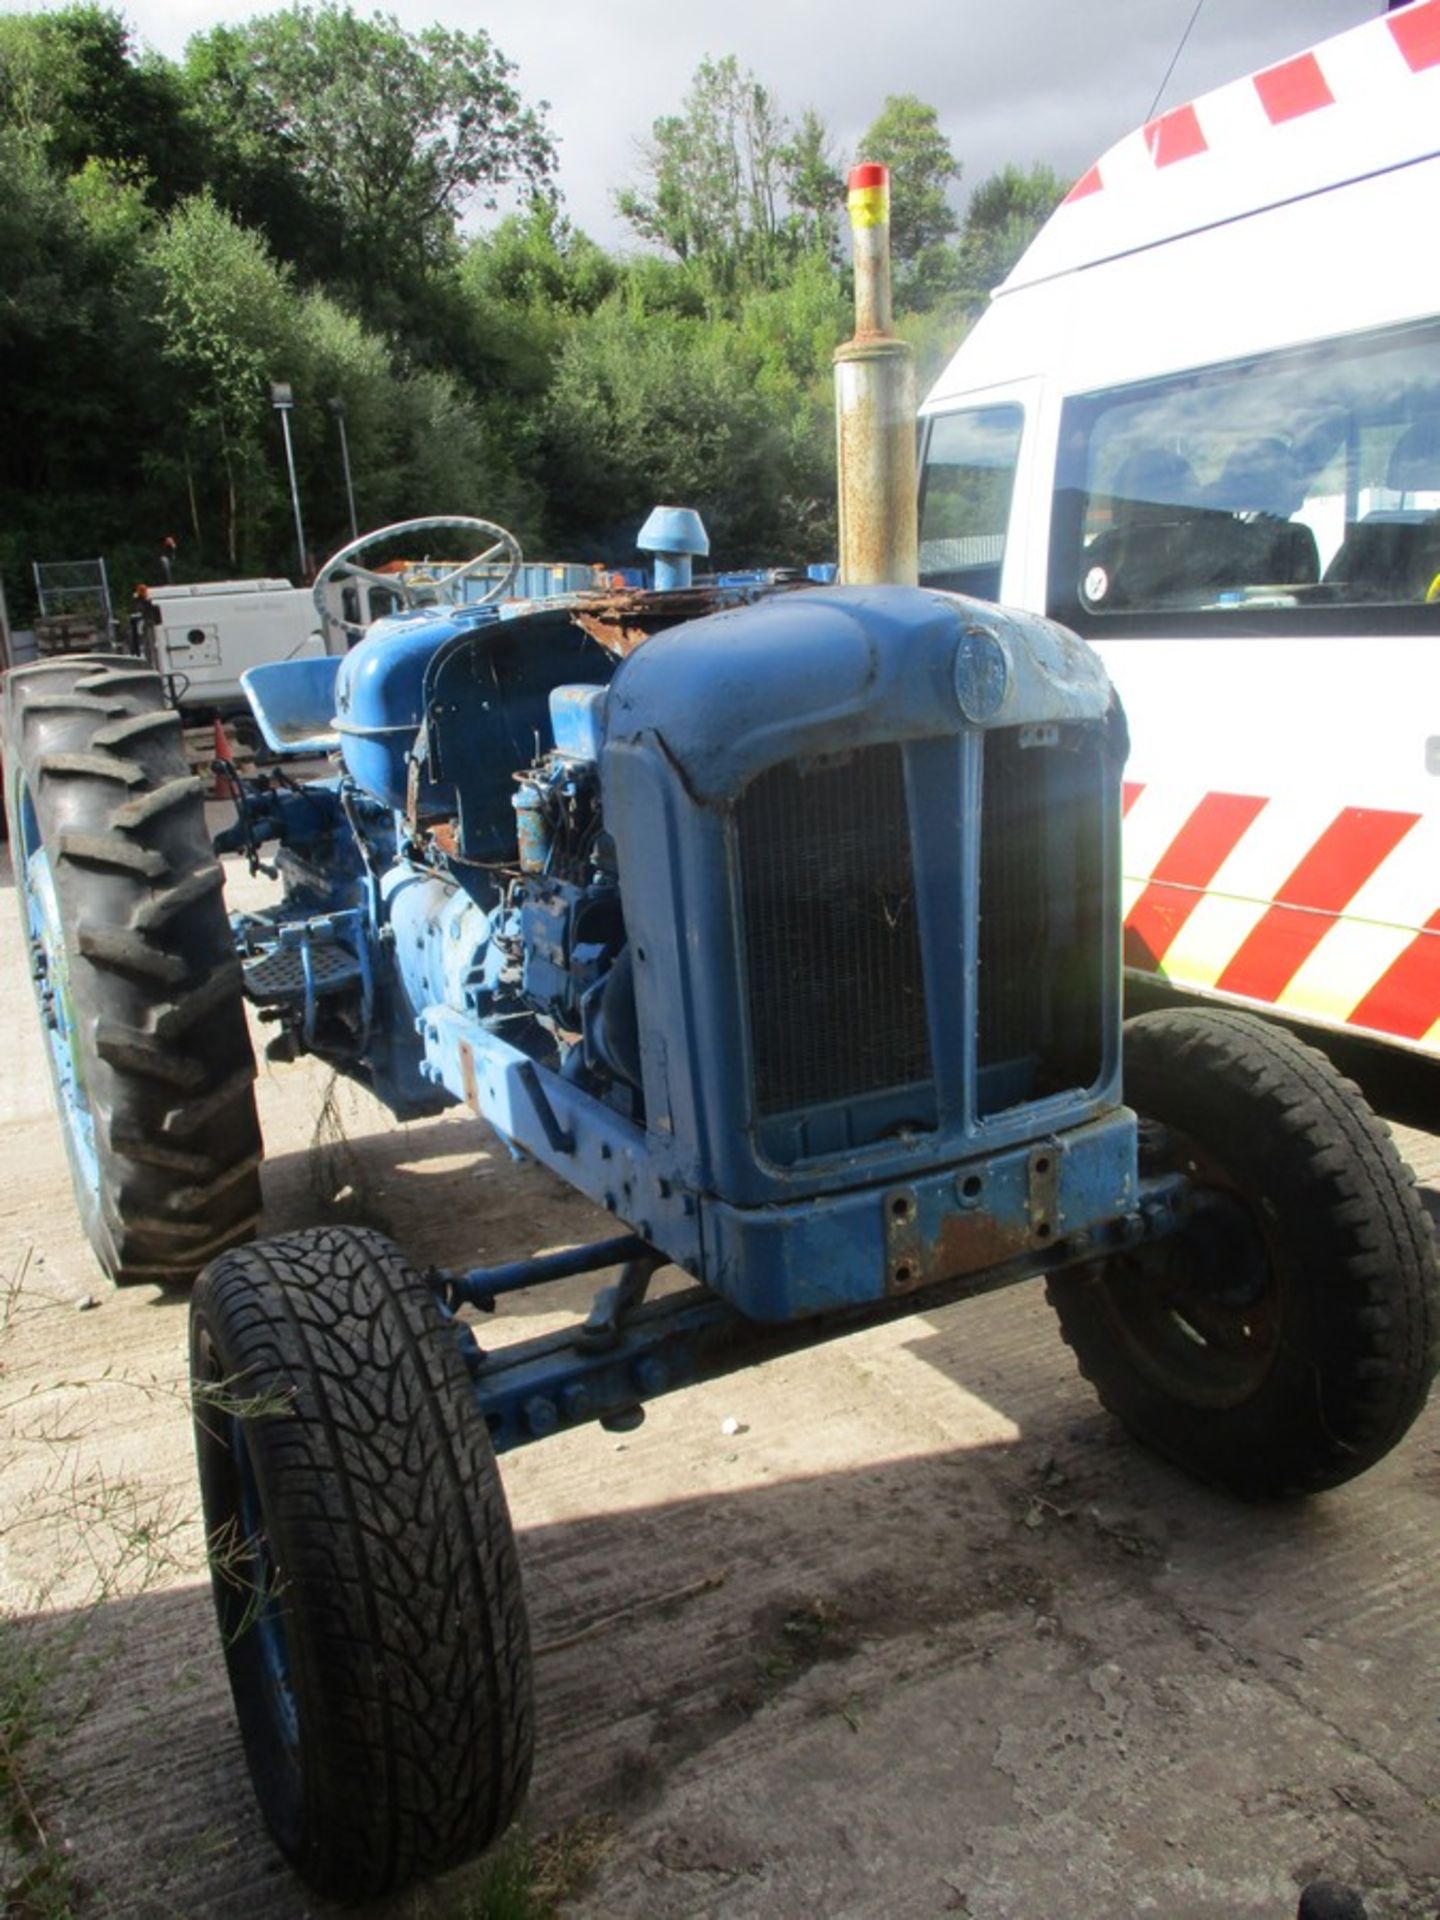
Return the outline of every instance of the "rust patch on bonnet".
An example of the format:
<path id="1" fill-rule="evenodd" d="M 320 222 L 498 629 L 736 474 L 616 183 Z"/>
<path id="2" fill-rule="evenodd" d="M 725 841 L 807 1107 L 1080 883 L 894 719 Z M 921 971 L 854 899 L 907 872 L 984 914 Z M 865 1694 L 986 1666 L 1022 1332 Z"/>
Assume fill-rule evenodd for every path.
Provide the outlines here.
<path id="1" fill-rule="evenodd" d="M 625 658 L 649 637 L 649 629 L 627 624 L 610 614 L 595 614 L 576 610 L 572 616 L 576 624 L 609 653 L 618 658 Z"/>
<path id="2" fill-rule="evenodd" d="M 570 618 L 613 657 L 624 659 L 649 638 L 667 628 L 754 600 L 757 589 L 709 585 L 658 592 L 633 588 L 581 597 L 569 605 Z M 812 584 L 806 580 L 780 581 L 759 591 L 769 594 L 802 590 Z"/>

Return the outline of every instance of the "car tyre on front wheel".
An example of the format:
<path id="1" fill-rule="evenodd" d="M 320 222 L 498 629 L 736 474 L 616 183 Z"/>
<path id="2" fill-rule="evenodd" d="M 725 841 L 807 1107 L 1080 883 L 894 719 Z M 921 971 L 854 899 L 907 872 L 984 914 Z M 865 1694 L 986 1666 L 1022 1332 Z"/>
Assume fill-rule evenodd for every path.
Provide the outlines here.
<path id="1" fill-rule="evenodd" d="M 196 1440 L 217 1615 L 243 1742 L 261 1810 L 282 1853 L 318 1892 L 351 1900 L 379 1897 L 485 1848 L 507 1828 L 525 1794 L 532 1747 L 530 1650 L 514 1538 L 491 1444 L 461 1349 L 468 1336 L 391 1243 L 367 1229 L 328 1228 L 276 1237 L 223 1255 L 198 1280 L 190 1309 Z"/>

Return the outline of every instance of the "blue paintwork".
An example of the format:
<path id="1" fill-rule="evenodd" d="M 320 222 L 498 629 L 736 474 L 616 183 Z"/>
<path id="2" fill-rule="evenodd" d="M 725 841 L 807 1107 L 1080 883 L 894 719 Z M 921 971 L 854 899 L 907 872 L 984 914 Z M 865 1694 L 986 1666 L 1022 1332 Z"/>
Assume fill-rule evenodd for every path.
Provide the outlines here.
<path id="1" fill-rule="evenodd" d="M 684 1182 L 672 1145 L 559 1074 L 537 1066 L 532 1055 L 505 1035 L 509 1029 L 490 1028 L 442 1004 L 431 1004 L 419 1019 L 426 1069 L 451 1096 L 483 1115 L 505 1139 L 553 1168 L 653 1244 L 662 1247 L 686 1270 L 698 1273 L 701 1256 L 698 1197 Z"/>
<path id="2" fill-rule="evenodd" d="M 644 874 L 647 884 L 625 890 L 626 923 L 634 950 L 647 1113 L 682 1162 L 686 1183 L 748 1207 L 845 1189 L 861 1179 L 902 1180 L 913 1170 L 1091 1119 L 1119 1102 L 1118 916 L 1104 973 L 1112 983 L 1102 1073 L 1092 1088 L 988 1120 L 966 1075 L 975 1018 L 975 892 L 962 879 L 978 867 L 980 730 L 964 723 L 953 692 L 954 655 L 977 604 L 932 593 L 846 588 L 787 596 L 661 633 L 628 659 L 611 686 L 602 770 L 607 825 L 614 836 L 621 875 Z M 749 780 L 775 761 L 895 739 L 903 740 L 928 982 L 939 1109 L 935 1131 L 896 1136 L 860 1157 L 842 1150 L 788 1168 L 756 1138 L 747 1069 L 749 1023 L 730 877 L 730 805 Z M 1099 662 L 1081 648 L 1072 669 L 1052 688 L 1032 661 L 1017 669 L 1006 721 L 1081 708 L 1100 725 L 1111 695 Z M 1118 763 L 1106 832 L 1111 892 L 1118 886 Z"/>
<path id="3" fill-rule="evenodd" d="M 697 1288 L 645 1310 L 637 1320 L 623 1327 L 613 1347 L 589 1351 L 576 1348 L 573 1331 L 516 1343 L 486 1357 L 474 1368 L 475 1398 L 497 1454 L 569 1427 L 636 1409 L 645 1401 L 711 1372 L 716 1354 L 723 1352 L 732 1366 L 741 1355 L 754 1353 L 754 1339 L 765 1331 L 747 1323 L 721 1298 Z"/>
<path id="4" fill-rule="evenodd" d="M 1183 1219 L 1183 1184 L 1173 1177 L 1142 1186 L 1138 1207 L 1085 1242 L 1077 1236 L 1048 1253 L 1028 1252 L 991 1264 L 919 1298 L 873 1302 L 803 1320 L 766 1324 L 747 1317 L 713 1292 L 696 1287 L 650 1302 L 624 1317 L 612 1342 L 578 1347 L 573 1328 L 479 1353 L 466 1328 L 459 1335 L 469 1346 L 476 1403 L 499 1453 L 592 1419 L 633 1425 L 644 1401 L 699 1380 L 730 1372 L 772 1355 L 816 1343 L 868 1323 L 950 1299 L 983 1293 L 1169 1234 Z"/>
<path id="5" fill-rule="evenodd" d="M 971 627 L 981 625 L 1007 647 L 1011 668 L 1007 697 L 986 722 L 994 726 L 1069 719 L 1103 720 L 1114 698 L 1098 656 L 1056 624 L 939 592 L 878 587 L 841 587 L 783 594 L 668 629 L 631 654 L 617 674 L 607 706 L 607 772 L 614 754 L 657 734 L 698 799 L 722 803 L 764 768 L 784 760 L 890 740 L 954 739 L 964 728 L 955 693 L 955 665 L 962 639 Z"/>
<path id="6" fill-rule="evenodd" d="M 339 743 L 334 724 L 337 674 L 342 660 L 336 656 L 309 656 L 293 660 L 268 663 L 245 670 L 239 680 L 268 747 L 277 754 L 315 755 L 332 752 Z"/>
<path id="7" fill-rule="evenodd" d="M 1133 1121 L 1121 1108 L 1055 1135 L 1060 1175 L 1055 1216 L 1038 1238 L 1030 1203 L 1031 1141 L 926 1169 L 907 1182 L 857 1188 L 786 1206 L 739 1207 L 708 1198 L 702 1205 L 704 1280 L 748 1317 L 763 1321 L 786 1320 L 871 1301 L 959 1275 L 977 1274 L 1023 1255 L 1042 1255 L 1051 1241 L 1095 1230 L 1126 1215 L 1136 1205 L 1137 1183 Z M 965 1197 L 964 1182 L 978 1182 L 983 1204 Z"/>
<path id="8" fill-rule="evenodd" d="M 1137 1211 L 1134 1123 L 1120 1103 L 1118 912 L 1104 916 L 1095 1080 L 1012 1104 L 982 1079 L 976 1044 L 980 801 L 987 729 L 1076 727 L 1101 745 L 1104 898 L 1118 903 L 1120 733 L 1104 671 L 1084 646 L 1049 623 L 935 591 L 807 587 L 657 630 L 617 668 L 563 607 L 490 624 L 447 608 L 385 620 L 340 666 L 336 698 L 348 781 L 366 793 L 372 815 L 359 822 L 363 896 L 308 901 L 310 932 L 288 933 L 304 958 L 323 929 L 371 968 L 352 1059 L 328 1033 L 323 984 L 306 975 L 305 1037 L 403 1111 L 455 1100 L 482 1114 L 513 1147 L 545 1163 L 750 1320 L 779 1324 L 882 1303 L 933 1283 L 1046 1268 L 1058 1247 L 1118 1233 Z M 894 743 L 905 783 L 933 1078 L 920 1124 L 907 1100 L 880 1087 L 865 1104 L 761 1116 L 756 1109 L 736 856 L 736 806 L 758 776 L 796 759 L 831 763 L 871 746 Z M 385 838 L 376 822 L 406 810 L 414 754 L 420 815 L 445 813 L 443 839 Z M 695 1328 L 717 1326 L 713 1300 Z M 604 1392 L 628 1392 L 622 1369 Z"/>
<path id="9" fill-rule="evenodd" d="M 76 1017 L 70 991 L 69 954 L 53 868 L 42 840 L 30 790 L 17 768 L 14 812 L 18 830 L 14 864 L 29 948 L 31 970 L 40 1007 L 42 1028 L 67 1151 L 78 1191 L 92 1207 L 99 1203 L 100 1174 L 89 1094 L 75 1045 Z"/>
<path id="10" fill-rule="evenodd" d="M 267 775 L 248 784 L 243 817 L 214 836 L 215 853 L 245 852 L 271 839 L 320 850 L 327 883 L 322 899 L 325 904 L 336 904 L 360 870 L 348 840 L 336 837 L 346 829 L 338 798 L 338 782 L 326 780 L 309 781 L 302 787 L 274 784 Z"/>
<path id="11" fill-rule="evenodd" d="M 602 1242 L 472 1270 L 447 1278 L 445 1291 L 452 1305 L 469 1304 L 488 1312 L 493 1309 L 497 1296 L 554 1280 L 617 1266 L 649 1254 L 648 1244 L 635 1235 L 622 1235 Z"/>
<path id="12" fill-rule="evenodd" d="M 596 568 L 583 563 L 522 561 L 512 581 L 509 598 L 516 602 L 525 603 L 592 591 L 597 587 Z M 494 588 L 496 581 L 502 579 L 507 569 L 499 567 L 484 569 L 467 577 L 457 584 L 460 604 L 473 604 Z"/>
<path id="13" fill-rule="evenodd" d="M 449 1005 L 472 1019 L 489 1013 L 498 988 L 503 958 L 492 936 L 503 927 L 505 917 L 498 898 L 488 908 L 439 874 L 396 863 L 381 878 L 381 918 L 390 930 L 388 950 L 413 1021 L 430 1005 Z"/>
<path id="14" fill-rule="evenodd" d="M 826 1193 L 738 1207 L 690 1184 L 675 1140 L 642 1129 L 561 1077 L 536 1068 L 529 1056 L 500 1036 L 437 1007 L 426 1013 L 423 1030 L 427 1063 L 451 1093 L 484 1115 L 508 1140 L 551 1168 L 745 1313 L 756 1320 L 781 1321 L 884 1298 L 896 1287 L 890 1210 L 902 1193 L 912 1205 L 916 1271 L 906 1285 L 971 1272 L 1124 1216 L 1135 1207 L 1137 1189 L 1133 1119 L 1118 1103 L 1055 1100 L 1047 1109 L 1054 1127 L 1037 1129 L 1033 1116 L 1014 1130 L 1028 1135 L 1005 1146 L 942 1159 L 928 1136 L 923 1156 L 912 1151 L 908 1167 L 885 1153 L 848 1156 L 846 1166 L 830 1168 Z M 1060 1141 L 1057 1209 L 1043 1240 L 1031 1232 L 1027 1171 L 1036 1135 Z M 962 1194 L 964 1180 L 979 1180 L 983 1208 Z"/>
<path id="15" fill-rule="evenodd" d="M 443 785 L 458 826 L 459 849 L 466 863 L 508 862 L 516 859 L 516 822 L 513 804 L 514 777 L 544 757 L 553 747 L 550 699 L 555 688 L 582 683 L 606 685 L 615 669 L 615 661 L 572 617 L 563 605 L 553 605 L 522 618 L 501 622 L 472 633 L 460 632 L 436 649 L 425 674 L 426 764 L 430 781 Z"/>
<path id="16" fill-rule="evenodd" d="M 358 644 L 340 660 L 335 689 L 336 727 L 345 768 L 360 789 L 397 811 L 406 809 L 411 755 L 425 710 L 425 678 L 435 654 L 447 641 L 498 621 L 494 606 L 421 608 L 404 611 L 377 621 Z M 421 779 L 416 792 L 421 813 L 442 813 L 451 803 L 451 792 L 444 783 Z"/>
<path id="17" fill-rule="evenodd" d="M 692 582 L 693 558 L 709 554 L 709 538 L 699 514 L 692 509 L 657 505 L 648 517 L 637 537 L 637 549 L 655 555 L 654 588 L 661 592 L 689 588 Z"/>
<path id="18" fill-rule="evenodd" d="M 598 762 L 603 741 L 607 687 L 593 685 L 559 686 L 550 693 L 549 708 L 554 745 L 557 753 L 568 758 Z"/>
<path id="19" fill-rule="evenodd" d="M 482 900 L 441 874 L 392 869 L 381 886 L 397 983 L 418 1024 L 423 1074 L 756 1319 L 780 1320 L 880 1298 L 897 1283 L 884 1206 L 903 1188 L 913 1204 L 917 1272 L 963 1272 L 1007 1249 L 1030 1248 L 1028 1156 L 1036 1139 L 1064 1138 L 1053 1232 L 1084 1231 L 1127 1212 L 1135 1195 L 1133 1125 L 1119 1107 L 1117 984 L 1096 1083 L 991 1113 L 972 1071 L 975 928 L 962 874 L 975 865 L 981 731 L 960 712 L 955 676 L 977 616 L 976 604 L 933 594 L 840 588 L 716 615 L 654 636 L 621 667 L 606 697 L 599 772 L 633 960 L 645 1122 L 586 1078 L 596 1053 L 579 1048 L 557 1072 L 550 1037 L 515 1018 L 525 1006 L 587 1033 L 590 984 L 602 985 L 610 962 L 603 948 L 571 947 L 570 914 L 607 890 L 542 882 L 524 898 Z M 731 886 L 730 807 L 752 778 L 778 759 L 898 739 L 904 743 L 937 1069 L 933 1124 L 851 1144 L 845 1132 L 790 1138 L 791 1121 L 757 1123 L 749 1085 L 746 1002 Z M 1035 632 L 984 609 L 1008 663 L 998 713 L 1010 725 L 1058 716 L 1103 725 L 1111 697 L 1099 665 L 1037 621 Z M 988 1200 L 980 1215 L 956 1196 L 964 1172 L 980 1178 Z M 460 654 L 431 687 L 475 684 Z M 520 993 L 506 969 L 502 940 L 524 955 Z M 501 793 L 500 768 L 463 773 Z M 503 677 L 486 689 L 487 707 L 507 698 Z M 522 678 L 528 717 L 539 694 Z M 1118 984 L 1118 953 L 1105 974 Z"/>

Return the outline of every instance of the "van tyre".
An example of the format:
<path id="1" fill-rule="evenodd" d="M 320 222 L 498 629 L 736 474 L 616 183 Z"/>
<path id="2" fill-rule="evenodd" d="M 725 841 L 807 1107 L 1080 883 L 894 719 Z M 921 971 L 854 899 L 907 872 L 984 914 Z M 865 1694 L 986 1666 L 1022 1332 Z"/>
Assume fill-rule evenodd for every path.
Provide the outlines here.
<path id="1" fill-rule="evenodd" d="M 259 1213 L 261 1140 L 253 1093 L 255 1071 L 236 956 L 223 901 L 223 873 L 209 846 L 201 787 L 186 765 L 179 716 L 164 704 L 160 678 L 145 667 L 81 658 L 18 669 L 5 681 L 5 797 L 17 891 L 76 1198 L 85 1232 L 103 1268 L 116 1282 L 187 1282 L 216 1253 L 251 1236 Z"/>
<path id="2" fill-rule="evenodd" d="M 1421 1412 L 1436 1368 L 1440 1307 L 1433 1229 L 1415 1187 L 1381 1122 L 1323 1056 L 1262 1019 L 1212 1010 L 1166 1010 L 1125 1024 L 1125 1096 L 1141 1117 L 1141 1172 L 1183 1171 L 1191 1181 L 1192 1205 L 1179 1233 L 1047 1283 L 1063 1334 L 1103 1403 L 1143 1442 L 1198 1477 L 1246 1497 L 1293 1496 L 1341 1484 L 1371 1466 L 1395 1446 Z"/>
<path id="3" fill-rule="evenodd" d="M 218 1619 L 246 1756 L 264 1817 L 280 1850 L 310 1885 L 328 1896 L 356 1900 L 384 1895 L 484 1848 L 510 1824 L 528 1784 L 532 1739 L 530 1650 L 513 1534 L 491 1444 L 461 1351 L 469 1338 L 390 1242 L 367 1229 L 327 1228 L 276 1237 L 224 1255 L 199 1278 L 191 1303 L 191 1353 L 197 1448 Z"/>

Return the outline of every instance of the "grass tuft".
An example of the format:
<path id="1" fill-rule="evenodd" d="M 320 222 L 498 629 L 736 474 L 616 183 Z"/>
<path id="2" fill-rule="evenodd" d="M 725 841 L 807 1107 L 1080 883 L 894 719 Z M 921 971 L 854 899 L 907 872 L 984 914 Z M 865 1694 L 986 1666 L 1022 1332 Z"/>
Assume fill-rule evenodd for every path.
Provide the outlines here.
<path id="1" fill-rule="evenodd" d="M 599 1816 L 585 1816 L 554 1832 L 534 1837 L 521 1828 L 513 1829 L 480 1864 L 453 1879 L 447 1890 L 424 1890 L 416 1896 L 409 1920 L 554 1920 L 564 1903 L 577 1897 L 589 1883 L 616 1841 L 613 1823 Z"/>

